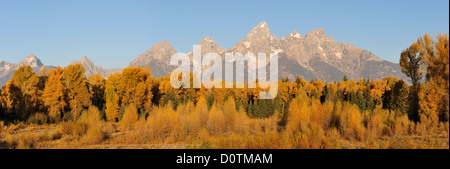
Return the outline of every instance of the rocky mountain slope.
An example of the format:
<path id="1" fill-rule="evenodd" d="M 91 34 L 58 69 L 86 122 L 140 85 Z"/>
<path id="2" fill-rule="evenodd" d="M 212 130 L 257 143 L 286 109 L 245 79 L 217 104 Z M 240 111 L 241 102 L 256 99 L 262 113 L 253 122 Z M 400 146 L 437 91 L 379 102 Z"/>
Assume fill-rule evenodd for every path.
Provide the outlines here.
<path id="1" fill-rule="evenodd" d="M 85 67 L 85 72 L 84 74 L 86 78 L 87 78 L 92 75 L 92 74 L 97 73 L 106 78 L 111 74 L 115 73 L 119 73 L 123 70 L 121 69 L 104 69 L 100 66 L 95 65 L 94 62 L 93 62 L 85 56 L 83 56 L 79 61 L 77 60 L 72 61 L 71 64 L 80 64 Z"/>
<path id="2" fill-rule="evenodd" d="M 39 58 L 37 58 L 34 54 L 30 54 L 17 64 L 4 61 L 0 62 L 0 87 L 4 86 L 13 76 L 15 71 L 19 69 L 20 66 L 28 65 L 32 67 L 34 72 L 39 74 L 44 68 L 48 71 L 57 67 L 53 66 L 44 65 Z M 91 74 L 98 73 L 101 75 L 106 78 L 107 77 L 111 74 L 114 73 L 119 73 L 123 70 L 121 69 L 103 69 L 102 67 L 98 66 L 97 66 L 90 60 L 85 56 L 84 56 L 79 60 L 75 60 L 70 63 L 73 64 L 80 64 L 85 67 L 85 71 L 84 75 L 85 75 L 87 79 Z"/>
<path id="3" fill-rule="evenodd" d="M 48 70 L 55 68 L 54 66 L 46 66 L 41 62 L 39 58 L 38 58 L 33 54 L 29 54 L 31 55 L 26 56 L 23 60 L 16 64 L 17 63 L 9 63 L 5 61 L 0 62 L 0 87 L 4 86 L 13 76 L 15 71 L 19 69 L 20 66 L 28 65 L 32 67 L 34 72 L 36 73 L 40 73 L 44 68 Z"/>
<path id="4" fill-rule="evenodd" d="M 279 71 L 279 78 L 287 77 L 292 80 L 299 76 L 304 79 L 308 80 L 315 79 L 322 79 L 328 82 L 339 81 L 346 75 L 350 79 L 357 80 L 361 78 L 380 79 L 386 76 L 394 76 L 405 79 L 398 64 L 383 60 L 366 50 L 354 46 L 348 43 L 343 43 L 337 42 L 331 37 L 326 36 L 324 29 L 320 28 L 312 31 L 303 36 L 299 32 L 295 31 L 281 38 L 271 34 L 268 23 L 264 21 L 255 26 L 243 39 L 227 50 L 217 45 L 214 39 L 210 37 L 206 37 L 200 41 L 197 47 L 201 46 L 201 52 L 202 56 L 208 53 L 216 53 L 222 56 L 224 60 L 224 53 L 240 53 L 244 55 L 250 52 L 255 54 L 262 53 L 266 53 L 268 57 L 270 53 L 278 53 Z M 137 57 L 129 65 L 129 67 L 151 67 L 153 77 L 158 78 L 167 75 L 177 67 L 170 65 L 170 57 L 178 52 L 167 41 L 163 41 L 154 45 L 148 50 Z M 33 54 L 31 54 L 17 64 L 4 61 L 0 62 L 0 86 L 3 86 L 13 75 L 16 70 L 22 65 L 30 65 L 37 74 L 44 68 L 49 69 L 55 68 L 52 66 L 46 66 Z M 123 69 L 105 69 L 96 65 L 84 55 L 79 61 L 75 60 L 71 64 L 81 63 L 86 69 L 85 76 L 88 77 L 94 73 L 98 73 L 105 77 L 113 73 L 119 73 Z M 192 60 L 193 56 L 193 51 L 187 54 Z M 200 61 L 195 61 L 194 64 L 200 64 Z M 202 66 L 203 70 L 210 66 Z M 243 72 L 237 72 L 242 75 Z M 224 62 L 231 62 L 232 60 Z"/>
<path id="5" fill-rule="evenodd" d="M 158 43 L 153 46 L 147 51 L 140 55 L 129 64 L 129 67 L 143 67 L 148 66 L 151 68 L 152 74 L 153 77 L 157 78 L 168 75 L 175 67 L 170 65 L 170 57 L 174 54 L 176 53 L 175 49 L 170 45 L 168 41 L 163 41 L 160 43 Z"/>
<path id="6" fill-rule="evenodd" d="M 279 63 L 279 78 L 287 77 L 291 80 L 298 76 L 308 80 L 315 79 L 322 79 L 328 82 L 339 81 L 346 75 L 350 79 L 357 80 L 361 78 L 379 79 L 388 76 L 404 77 L 398 64 L 383 60 L 366 50 L 359 48 L 347 43 L 341 43 L 337 42 L 331 37 L 326 37 L 324 29 L 320 28 L 312 31 L 308 33 L 304 36 L 295 31 L 284 37 L 279 38 L 271 34 L 268 23 L 264 21 L 256 26 L 239 42 L 234 46 L 226 50 L 216 44 L 213 38 L 206 37 L 198 44 L 202 45 L 202 56 L 207 53 L 212 52 L 216 52 L 223 56 L 224 53 L 240 53 L 246 55 L 249 51 L 255 54 L 262 53 L 266 53 L 268 57 L 270 53 L 278 53 Z M 155 45 L 146 52 L 136 58 L 129 66 L 140 66 L 138 67 L 151 66 L 154 77 L 160 77 L 169 74 L 175 67 L 169 65 L 170 55 L 177 53 L 166 40 L 161 43 Z M 187 54 L 192 58 L 192 51 Z"/>

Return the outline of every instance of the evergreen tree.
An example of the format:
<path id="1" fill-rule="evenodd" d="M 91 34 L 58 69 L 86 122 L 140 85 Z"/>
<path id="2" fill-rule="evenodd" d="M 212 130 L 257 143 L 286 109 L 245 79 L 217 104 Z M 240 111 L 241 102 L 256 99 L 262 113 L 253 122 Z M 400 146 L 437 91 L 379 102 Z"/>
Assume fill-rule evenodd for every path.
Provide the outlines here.
<path id="1" fill-rule="evenodd" d="M 393 96 L 391 102 L 391 106 L 390 106 L 392 110 L 402 113 L 407 113 L 408 107 L 409 106 L 408 99 L 409 93 L 408 88 L 406 84 L 403 80 L 401 80 L 394 84 L 394 86 L 392 96 Z"/>
<path id="2" fill-rule="evenodd" d="M 210 93 L 207 98 L 207 102 L 208 110 L 212 110 L 211 109 L 213 105 L 215 100 L 215 96 L 213 92 L 210 92 Z"/>
<path id="3" fill-rule="evenodd" d="M 363 94 L 364 100 L 366 105 L 365 106 L 365 110 L 373 110 L 375 107 L 375 103 L 372 98 L 371 96 L 370 89 L 369 87 L 366 87 Z"/>

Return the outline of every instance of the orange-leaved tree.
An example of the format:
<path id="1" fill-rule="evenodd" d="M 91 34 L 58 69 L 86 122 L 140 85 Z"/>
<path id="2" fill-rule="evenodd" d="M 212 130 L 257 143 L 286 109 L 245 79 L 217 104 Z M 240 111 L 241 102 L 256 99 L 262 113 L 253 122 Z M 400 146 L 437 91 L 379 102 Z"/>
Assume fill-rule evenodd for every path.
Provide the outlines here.
<path id="1" fill-rule="evenodd" d="M 67 66 L 64 70 L 63 77 L 63 81 L 66 87 L 67 93 L 68 102 L 73 116 L 71 117 L 76 118 L 77 118 L 80 112 L 86 107 L 90 105 L 91 105 L 90 95 L 87 86 L 87 81 L 85 76 L 84 75 L 85 69 L 82 65 L 78 64 L 73 64 L 75 65 L 71 65 Z"/>
<path id="2" fill-rule="evenodd" d="M 61 115 L 63 113 L 64 109 L 67 104 L 65 101 L 65 86 L 62 81 L 63 77 L 63 69 L 60 67 L 57 68 L 52 70 L 49 73 L 47 82 L 46 82 L 42 97 L 44 102 L 44 105 L 48 107 L 49 109 L 48 116 L 54 119 Z"/>
<path id="3" fill-rule="evenodd" d="M 434 92 L 438 97 L 432 100 L 438 106 L 437 111 L 438 115 L 442 121 L 448 121 L 449 117 L 449 43 L 448 34 L 441 34 L 437 35 L 435 41 L 429 34 L 425 34 L 423 37 L 419 37 L 416 43 L 418 44 L 420 53 L 421 54 L 426 65 L 426 72 L 427 82 L 430 86 L 426 86 L 427 90 L 421 90 L 419 95 L 421 100 L 420 103 L 424 103 L 422 100 L 426 99 Z M 430 108 L 427 104 L 420 104 L 420 113 L 428 114 L 424 111 Z M 435 115 L 431 116 L 434 117 Z"/>
<path id="4" fill-rule="evenodd" d="M 30 113 L 35 111 L 36 105 L 38 101 L 39 97 L 37 94 L 37 84 L 39 83 L 39 79 L 37 74 L 33 72 L 33 69 L 29 66 L 21 66 L 14 74 L 13 76 L 6 86 L 5 90 L 3 92 L 6 102 L 7 103 L 5 107 L 9 109 L 9 112 L 13 112 L 23 118 L 27 116 Z"/>
<path id="5" fill-rule="evenodd" d="M 106 81 L 105 97 L 106 107 L 105 113 L 106 113 L 107 120 L 112 121 L 117 121 L 119 117 L 120 102 L 119 87 L 120 79 L 121 75 L 117 73 L 113 74 L 111 74 Z"/>
<path id="6" fill-rule="evenodd" d="M 123 69 L 119 85 L 120 92 L 122 97 L 122 106 L 127 105 L 134 104 L 138 110 L 144 108 L 146 102 L 151 102 L 152 95 L 150 90 L 148 90 L 150 81 L 148 80 L 152 79 L 150 70 L 142 68 L 136 67 L 131 67 Z"/>
<path id="7" fill-rule="evenodd" d="M 88 77 L 89 85 L 89 89 L 91 96 L 92 104 L 99 108 L 102 108 L 104 103 L 105 89 L 105 79 L 100 74 L 96 73 L 95 73 Z"/>

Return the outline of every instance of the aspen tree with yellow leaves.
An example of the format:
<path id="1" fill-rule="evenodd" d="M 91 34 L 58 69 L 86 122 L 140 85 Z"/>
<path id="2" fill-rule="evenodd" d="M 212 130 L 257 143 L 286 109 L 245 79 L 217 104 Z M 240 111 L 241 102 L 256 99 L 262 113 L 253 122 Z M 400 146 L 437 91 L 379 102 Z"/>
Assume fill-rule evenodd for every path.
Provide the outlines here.
<path id="1" fill-rule="evenodd" d="M 425 36 L 419 38 L 414 44 L 418 46 L 420 54 L 423 58 L 426 68 L 427 85 L 425 85 L 419 94 L 420 112 L 422 114 L 427 114 L 428 118 L 436 120 L 436 116 L 440 117 L 441 121 L 448 121 L 449 117 L 449 43 L 448 34 L 438 34 L 434 40 L 432 36 L 428 34 L 423 35 Z M 434 105 L 438 106 L 436 112 L 434 114 L 430 114 L 429 110 L 433 110 Z M 435 99 L 429 99 L 436 94 Z"/>
<path id="2" fill-rule="evenodd" d="M 107 120 L 112 121 L 117 121 L 119 117 L 120 101 L 120 93 L 119 86 L 121 75 L 117 73 L 110 75 L 106 81 L 105 96 L 106 108 L 105 112 L 106 114 Z"/>
<path id="3" fill-rule="evenodd" d="M 35 74 L 30 66 L 22 66 L 16 71 L 15 71 L 13 76 L 6 86 L 2 93 L 5 103 L 4 107 L 6 108 L 8 113 L 14 113 L 20 117 L 23 118 L 34 112 L 38 102 L 39 97 L 37 94 L 37 86 L 39 82 L 38 74 Z"/>
<path id="4" fill-rule="evenodd" d="M 63 70 L 61 67 L 57 67 L 59 68 L 54 69 L 49 72 L 48 79 L 45 85 L 45 90 L 44 88 L 42 99 L 43 97 L 44 105 L 48 107 L 49 111 L 48 114 L 50 118 L 56 119 L 56 118 L 61 116 L 61 115 L 64 111 L 66 105 L 67 105 L 64 98 L 65 98 L 65 87 L 62 80 L 63 78 Z"/>
<path id="5" fill-rule="evenodd" d="M 86 77 L 84 76 L 85 68 L 79 64 L 74 64 L 76 65 L 71 65 L 67 66 L 64 70 L 63 76 L 63 80 L 67 92 L 67 96 L 70 109 L 73 118 L 77 119 L 79 115 L 82 110 L 92 104 L 91 99 L 88 89 Z"/>
<path id="6" fill-rule="evenodd" d="M 91 95 L 91 98 L 92 104 L 99 108 L 102 108 L 104 103 L 105 86 L 106 84 L 104 77 L 97 73 L 95 73 L 88 77 L 89 87 L 89 91 Z"/>

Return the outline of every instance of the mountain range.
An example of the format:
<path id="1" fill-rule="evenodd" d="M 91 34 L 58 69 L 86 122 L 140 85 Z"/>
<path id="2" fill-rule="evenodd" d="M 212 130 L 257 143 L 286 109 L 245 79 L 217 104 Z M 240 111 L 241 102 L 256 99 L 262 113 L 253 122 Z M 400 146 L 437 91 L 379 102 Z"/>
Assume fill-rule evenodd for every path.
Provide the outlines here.
<path id="1" fill-rule="evenodd" d="M 24 58 L 23 60 L 16 64 L 17 63 L 9 63 L 5 61 L 1 61 L 0 64 L 0 86 L 4 86 L 13 76 L 15 71 L 19 69 L 20 66 L 28 65 L 31 66 L 34 72 L 37 73 L 41 72 L 44 68 L 48 70 L 55 68 L 54 66 L 46 66 L 41 62 L 39 58 L 38 58 L 32 53 Z"/>
<path id="2" fill-rule="evenodd" d="M 322 79 L 327 82 L 340 81 L 345 75 L 350 79 L 357 80 L 361 78 L 380 79 L 386 76 L 395 76 L 403 79 L 406 77 L 401 73 L 401 69 L 398 64 L 383 60 L 366 50 L 354 46 L 348 43 L 343 43 L 337 42 L 331 37 L 326 36 L 324 29 L 320 28 L 312 31 L 303 36 L 299 32 L 295 31 L 281 38 L 271 34 L 268 24 L 264 21 L 254 27 L 244 38 L 229 49 L 225 49 L 216 44 L 215 40 L 209 36 L 204 38 L 199 42 L 202 56 L 207 53 L 217 53 L 223 57 L 223 53 L 241 53 L 245 55 L 250 52 L 255 53 L 278 53 L 279 71 L 279 78 L 287 77 L 291 80 L 298 76 L 306 80 L 317 79 Z M 151 67 L 153 77 L 157 78 L 168 75 L 176 66 L 170 66 L 170 57 L 178 52 L 165 40 L 154 45 L 145 52 L 135 58 L 129 65 L 129 67 Z M 0 86 L 3 86 L 13 75 L 20 65 L 30 65 L 35 72 L 40 72 L 44 67 L 48 70 L 54 68 L 54 66 L 46 66 L 33 54 L 31 54 L 20 62 L 16 64 L 4 61 L 0 62 Z M 71 64 L 79 63 L 86 68 L 85 76 L 87 77 L 94 73 L 98 73 L 105 77 L 113 73 L 121 72 L 121 69 L 105 69 L 96 65 L 84 55 L 80 60 L 71 62 Z M 192 51 L 186 54 L 192 59 L 193 52 Z"/>
<path id="3" fill-rule="evenodd" d="M 403 79 L 406 77 L 401 73 L 401 69 L 398 64 L 383 60 L 366 50 L 354 46 L 348 43 L 343 43 L 337 42 L 330 36 L 328 38 L 322 28 L 311 31 L 304 36 L 295 31 L 281 38 L 271 34 L 268 24 L 264 21 L 257 25 L 239 42 L 234 46 L 226 50 L 216 44 L 213 38 L 209 37 L 202 39 L 200 43 L 202 56 L 207 53 L 217 53 L 222 55 L 225 53 L 239 53 L 246 54 L 249 52 L 256 53 L 265 53 L 267 54 L 277 52 L 279 60 L 279 78 L 287 77 L 291 80 L 298 76 L 306 80 L 317 79 L 322 79 L 328 82 L 339 81 L 345 76 L 351 79 L 357 80 L 361 78 L 380 79 L 386 76 L 395 76 Z M 173 48 L 166 40 L 155 45 L 135 59 L 129 66 L 142 67 L 148 66 L 152 67 L 153 76 L 156 77 L 164 76 L 170 73 L 175 67 L 169 65 L 170 57 L 177 52 Z M 192 59 L 192 51 L 187 54 Z M 155 68 L 159 69 L 155 74 Z"/>

